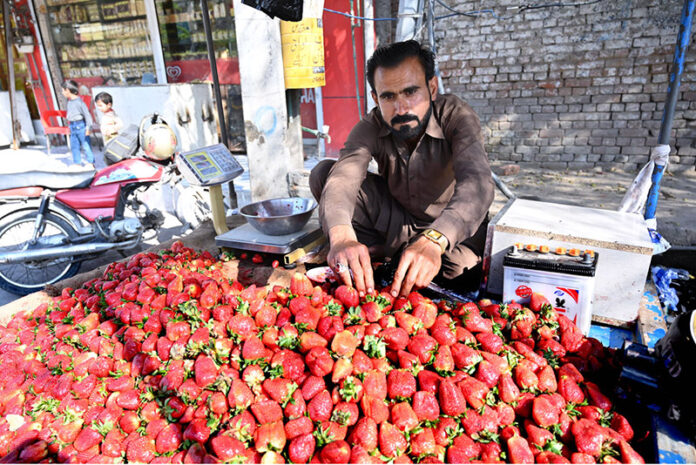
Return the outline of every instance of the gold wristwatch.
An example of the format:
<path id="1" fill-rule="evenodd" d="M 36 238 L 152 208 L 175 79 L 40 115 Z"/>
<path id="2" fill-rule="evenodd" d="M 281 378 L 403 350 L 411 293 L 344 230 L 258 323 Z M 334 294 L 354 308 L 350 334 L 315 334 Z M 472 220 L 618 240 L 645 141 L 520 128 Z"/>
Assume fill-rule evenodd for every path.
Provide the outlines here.
<path id="1" fill-rule="evenodd" d="M 446 249 L 448 244 L 448 240 L 443 234 L 436 230 L 432 229 L 427 229 L 421 234 L 426 238 L 437 244 L 441 247 L 441 252 L 444 253 Z"/>

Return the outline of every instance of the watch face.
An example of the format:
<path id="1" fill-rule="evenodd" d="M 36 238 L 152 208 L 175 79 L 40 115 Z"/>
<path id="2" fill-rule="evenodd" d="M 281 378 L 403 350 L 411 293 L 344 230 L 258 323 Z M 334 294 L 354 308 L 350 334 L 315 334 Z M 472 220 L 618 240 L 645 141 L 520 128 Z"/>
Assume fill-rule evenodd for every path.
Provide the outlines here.
<path id="1" fill-rule="evenodd" d="M 428 232 L 427 230 L 427 235 L 432 238 L 436 240 L 439 240 L 442 236 L 442 234 L 437 231 L 433 230 L 429 230 Z"/>

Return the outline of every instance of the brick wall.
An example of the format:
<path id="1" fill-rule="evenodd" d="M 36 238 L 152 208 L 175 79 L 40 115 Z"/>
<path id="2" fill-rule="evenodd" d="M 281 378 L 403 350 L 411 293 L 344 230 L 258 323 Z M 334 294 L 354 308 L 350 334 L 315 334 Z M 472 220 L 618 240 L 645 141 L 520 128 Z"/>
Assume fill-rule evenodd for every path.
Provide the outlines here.
<path id="1" fill-rule="evenodd" d="M 683 2 L 679 0 L 604 0 L 591 5 L 530 10 L 517 14 L 502 5 L 523 3 L 504 0 L 442 0 L 458 12 L 492 8 L 504 18 L 496 19 L 487 13 L 476 18 L 458 16 L 436 20 L 436 42 L 445 90 L 460 96 L 477 110 L 486 132 L 487 148 L 491 160 L 527 163 L 554 169 L 585 169 L 597 166 L 635 170 L 647 161 L 651 148 L 657 141 Z M 696 158 L 696 44 L 690 43 L 672 130 L 670 170 L 694 169 Z M 451 13 L 436 2 L 435 17 Z"/>

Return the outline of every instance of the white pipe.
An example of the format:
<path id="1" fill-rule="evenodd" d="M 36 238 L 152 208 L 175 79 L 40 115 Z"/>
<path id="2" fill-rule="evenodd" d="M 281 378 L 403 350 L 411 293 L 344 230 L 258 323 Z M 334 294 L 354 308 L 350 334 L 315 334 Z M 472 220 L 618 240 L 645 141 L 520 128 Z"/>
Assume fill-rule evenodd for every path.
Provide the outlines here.
<path id="1" fill-rule="evenodd" d="M 375 40 L 375 21 L 363 21 L 365 58 L 365 64 L 372 55 L 376 47 Z M 367 75 L 365 72 L 365 90 L 367 111 L 369 111 L 377 105 L 372 98 L 369 84 L 367 79 Z M 374 0 L 364 0 L 363 7 L 363 16 L 367 18 L 374 18 Z"/>
<path id="2" fill-rule="evenodd" d="M 322 87 L 315 87 L 315 106 L 316 112 L 317 130 L 321 132 L 326 132 L 324 126 L 323 101 Z M 326 151 L 324 137 L 317 137 L 317 154 L 319 158 L 325 157 Z"/>
<path id="3" fill-rule="evenodd" d="M 30 9 L 35 35 L 37 39 L 37 43 L 36 46 L 39 47 L 41 58 L 44 63 L 35 63 L 39 80 L 41 83 L 41 77 L 42 67 L 48 81 L 49 89 L 43 89 L 45 96 L 48 91 L 53 102 L 53 108 L 58 109 L 59 107 L 59 103 L 54 86 L 54 82 L 46 54 L 43 39 L 34 7 L 33 2 L 26 2 Z"/>

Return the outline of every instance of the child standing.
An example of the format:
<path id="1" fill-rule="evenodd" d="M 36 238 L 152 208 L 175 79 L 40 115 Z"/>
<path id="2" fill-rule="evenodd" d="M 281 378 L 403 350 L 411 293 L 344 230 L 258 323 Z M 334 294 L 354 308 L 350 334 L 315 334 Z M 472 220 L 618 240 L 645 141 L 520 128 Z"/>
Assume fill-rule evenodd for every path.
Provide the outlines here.
<path id="1" fill-rule="evenodd" d="M 113 98 L 108 92 L 99 92 L 95 98 L 95 106 L 102 114 L 100 121 L 100 130 L 105 143 L 114 138 L 123 127 L 123 122 L 116 114 L 112 107 L 113 103 Z"/>
<path id="2" fill-rule="evenodd" d="M 62 91 L 63 95 L 67 100 L 67 119 L 69 123 L 70 133 L 71 149 L 74 163 L 81 164 L 81 149 L 84 149 L 86 162 L 90 164 L 94 164 L 94 157 L 89 140 L 90 128 L 93 123 L 92 118 L 88 109 L 84 102 L 78 95 L 79 92 L 77 83 L 72 80 L 67 80 L 62 85 Z"/>

